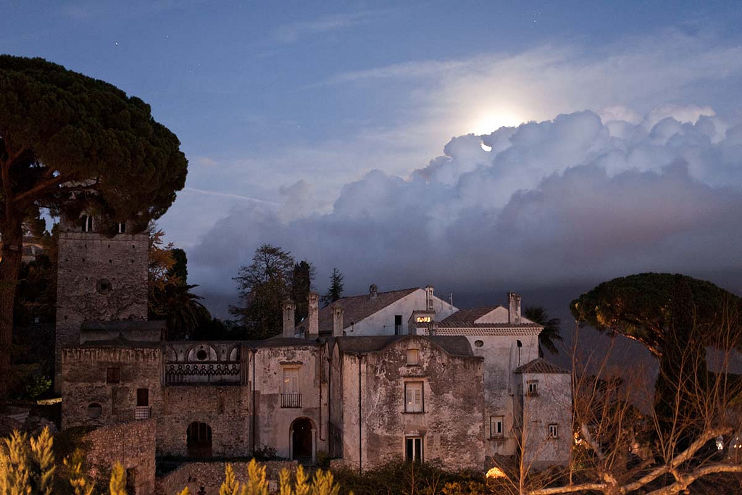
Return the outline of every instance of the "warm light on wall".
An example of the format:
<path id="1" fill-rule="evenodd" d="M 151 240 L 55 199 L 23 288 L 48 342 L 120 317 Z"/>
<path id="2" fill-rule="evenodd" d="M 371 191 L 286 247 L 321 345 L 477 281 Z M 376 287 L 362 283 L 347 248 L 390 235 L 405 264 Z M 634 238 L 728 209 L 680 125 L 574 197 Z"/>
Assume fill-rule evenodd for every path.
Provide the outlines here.
<path id="1" fill-rule="evenodd" d="M 432 318 L 429 316 L 420 316 L 416 317 L 416 322 L 419 323 L 428 323 L 432 321 Z"/>

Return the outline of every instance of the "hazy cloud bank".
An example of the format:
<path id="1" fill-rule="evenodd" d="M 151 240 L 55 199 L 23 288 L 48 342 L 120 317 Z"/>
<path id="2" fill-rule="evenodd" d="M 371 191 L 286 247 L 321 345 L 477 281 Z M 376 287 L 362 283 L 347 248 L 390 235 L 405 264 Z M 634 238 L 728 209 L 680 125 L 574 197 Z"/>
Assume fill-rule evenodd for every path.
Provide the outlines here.
<path id="1" fill-rule="evenodd" d="M 710 107 L 666 106 L 640 116 L 630 110 L 614 107 L 603 112 L 603 118 L 591 111 L 559 115 L 554 120 L 503 128 L 484 136 L 467 135 L 454 138 L 444 147 L 444 154 L 405 178 L 375 170 L 343 187 L 329 214 L 307 214 L 312 185 L 303 181 L 283 190 L 282 206 L 249 202 L 234 207 L 229 215 L 219 220 L 190 253 L 194 278 L 213 297 L 234 295 L 226 283 L 262 242 L 276 243 L 317 265 L 318 287 L 324 291 L 327 273 L 336 265 L 345 273 L 348 291 L 358 291 L 375 281 L 382 289 L 430 283 L 452 290 L 496 287 L 528 288 L 579 283 L 647 270 L 676 271 L 697 274 L 740 268 L 738 249 L 742 237 L 742 127 L 715 117 Z"/>

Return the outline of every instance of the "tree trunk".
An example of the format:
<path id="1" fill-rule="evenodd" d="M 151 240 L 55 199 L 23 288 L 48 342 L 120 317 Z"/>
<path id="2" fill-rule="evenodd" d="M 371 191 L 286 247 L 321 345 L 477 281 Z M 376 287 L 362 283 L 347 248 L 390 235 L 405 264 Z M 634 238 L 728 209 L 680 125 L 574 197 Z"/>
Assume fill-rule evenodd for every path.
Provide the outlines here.
<path id="1" fill-rule="evenodd" d="M 11 365 L 11 351 L 13 328 L 14 303 L 16 292 L 18 274 L 21 266 L 23 233 L 21 220 L 16 216 L 9 224 L 8 220 L 11 215 L 6 215 L 6 221 L 3 230 L 2 248 L 0 252 L 2 256 L 0 263 L 0 400 L 7 398 L 10 379 Z"/>

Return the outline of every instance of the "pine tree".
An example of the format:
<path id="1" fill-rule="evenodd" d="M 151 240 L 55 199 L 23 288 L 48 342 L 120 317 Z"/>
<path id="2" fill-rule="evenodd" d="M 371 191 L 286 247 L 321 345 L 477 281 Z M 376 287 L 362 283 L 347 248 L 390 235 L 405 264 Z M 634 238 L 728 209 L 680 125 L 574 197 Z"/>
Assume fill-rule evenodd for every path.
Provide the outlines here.
<path id="1" fill-rule="evenodd" d="M 315 273 L 315 269 L 307 260 L 303 260 L 293 266 L 291 296 L 296 306 L 295 319 L 295 323 L 298 323 L 308 316 L 308 298 L 311 288 L 311 283 Z"/>
<path id="2" fill-rule="evenodd" d="M 342 297 L 343 289 L 343 275 L 338 268 L 334 267 L 330 279 L 330 284 L 328 291 L 322 299 L 325 306 L 326 306 L 339 299 Z"/>

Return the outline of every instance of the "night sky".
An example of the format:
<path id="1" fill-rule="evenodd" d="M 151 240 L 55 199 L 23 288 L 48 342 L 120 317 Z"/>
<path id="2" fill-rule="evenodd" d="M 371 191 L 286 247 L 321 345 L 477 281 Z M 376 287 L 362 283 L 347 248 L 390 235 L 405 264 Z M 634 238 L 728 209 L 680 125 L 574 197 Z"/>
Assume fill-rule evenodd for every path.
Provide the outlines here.
<path id="1" fill-rule="evenodd" d="M 316 265 L 315 289 L 325 292 L 333 265 L 345 274 L 346 294 L 364 292 L 372 282 L 382 290 L 433 284 L 439 295 L 461 306 L 504 302 L 504 290 L 522 291 L 525 303 L 540 303 L 564 317 L 568 301 L 603 280 L 644 270 L 680 272 L 711 280 L 735 292 L 742 292 L 742 12 L 737 2 L 330 2 L 96 2 L 0 2 L 0 53 L 41 57 L 113 84 L 151 104 L 154 117 L 176 133 L 190 162 L 187 186 L 158 225 L 189 255 L 189 278 L 212 311 L 222 317 L 237 294 L 232 278 L 262 242 L 277 244 Z"/>

